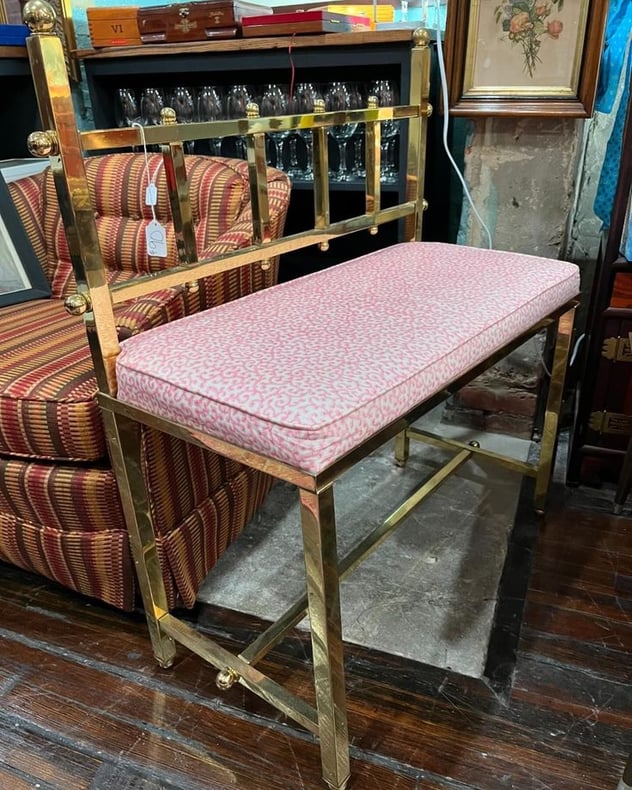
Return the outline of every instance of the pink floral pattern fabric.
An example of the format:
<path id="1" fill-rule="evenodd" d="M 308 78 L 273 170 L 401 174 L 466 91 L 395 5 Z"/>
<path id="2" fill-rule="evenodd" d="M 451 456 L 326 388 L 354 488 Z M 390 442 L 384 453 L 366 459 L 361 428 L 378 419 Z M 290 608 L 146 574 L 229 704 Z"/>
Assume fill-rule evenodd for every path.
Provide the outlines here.
<path id="1" fill-rule="evenodd" d="M 526 255 L 438 243 L 415 242 L 399 244 L 182 319 L 126 340 L 117 361 L 119 399 L 317 475 L 363 441 L 469 370 L 558 307 L 579 294 L 579 271 L 574 264 Z"/>

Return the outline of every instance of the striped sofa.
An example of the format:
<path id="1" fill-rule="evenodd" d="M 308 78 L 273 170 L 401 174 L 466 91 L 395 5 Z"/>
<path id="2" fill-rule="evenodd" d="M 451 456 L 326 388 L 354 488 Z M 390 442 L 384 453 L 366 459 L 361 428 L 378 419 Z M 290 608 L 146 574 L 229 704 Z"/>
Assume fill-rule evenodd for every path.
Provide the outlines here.
<path id="1" fill-rule="evenodd" d="M 136 603 L 136 583 L 116 479 L 108 458 L 103 426 L 95 398 L 97 388 L 83 321 L 65 312 L 63 299 L 76 288 L 51 172 L 47 171 L 9 184 L 10 192 L 52 289 L 52 298 L 0 308 L 0 561 L 43 575 L 79 592 L 129 611 Z M 142 435 L 142 452 L 152 511 L 159 534 L 158 547 L 171 608 L 193 605 L 200 581 L 259 506 L 271 485 L 268 476 L 148 429 Z M 158 185 L 157 219 L 167 226 L 168 258 L 147 257 L 144 230 L 152 212 L 144 203 L 147 173 L 143 154 L 125 153 L 90 158 L 86 162 L 104 261 L 112 280 L 126 279 L 172 264 L 177 258 L 160 155 L 149 155 L 148 172 Z M 252 231 L 247 165 L 242 160 L 187 156 L 198 249 L 206 256 L 250 244 Z M 198 289 L 175 287 L 120 306 L 117 329 L 122 338 L 268 286 L 276 280 L 277 261 L 265 273 L 258 265 L 207 278 Z M 291 187 L 285 174 L 269 169 L 268 179 L 272 232 L 275 237 L 282 233 Z"/>

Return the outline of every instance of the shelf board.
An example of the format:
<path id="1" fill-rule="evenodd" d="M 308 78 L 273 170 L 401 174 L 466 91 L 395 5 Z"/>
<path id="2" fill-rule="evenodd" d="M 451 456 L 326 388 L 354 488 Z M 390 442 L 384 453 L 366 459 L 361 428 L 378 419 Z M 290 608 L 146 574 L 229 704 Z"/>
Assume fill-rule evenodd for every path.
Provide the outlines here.
<path id="1" fill-rule="evenodd" d="M 244 39 L 214 39 L 210 41 L 201 41 L 182 43 L 171 43 L 125 47 L 108 47 L 99 49 L 77 50 L 75 54 L 81 60 L 105 60 L 116 58 L 142 57 L 160 55 L 164 56 L 201 53 L 205 53 L 213 55 L 219 52 L 238 52 L 281 49 L 287 51 L 289 47 L 293 50 L 311 47 L 341 47 L 411 42 L 414 30 L 369 31 L 295 36 L 284 36 Z"/>

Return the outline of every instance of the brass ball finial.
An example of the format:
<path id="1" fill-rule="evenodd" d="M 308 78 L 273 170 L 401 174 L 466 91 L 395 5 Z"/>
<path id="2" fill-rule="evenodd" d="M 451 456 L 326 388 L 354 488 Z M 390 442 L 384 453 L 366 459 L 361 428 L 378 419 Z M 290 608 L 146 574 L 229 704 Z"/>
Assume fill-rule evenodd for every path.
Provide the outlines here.
<path id="1" fill-rule="evenodd" d="M 253 102 L 249 102 L 246 106 L 246 118 L 251 119 L 258 118 L 260 113 L 259 107 L 257 103 Z"/>
<path id="2" fill-rule="evenodd" d="M 413 42 L 415 47 L 425 48 L 429 46 L 431 39 L 430 33 L 427 29 L 423 28 L 416 28 L 413 33 Z"/>
<path id="3" fill-rule="evenodd" d="M 33 34 L 50 33 L 53 31 L 57 15 L 53 7 L 45 0 L 29 0 L 25 5 L 23 9 L 23 21 L 29 28 Z"/>
<path id="4" fill-rule="evenodd" d="M 57 155 L 59 151 L 57 135 L 54 131 L 34 131 L 27 137 L 27 147 L 32 156 L 42 158 Z"/>
<path id="5" fill-rule="evenodd" d="M 87 295 L 82 293 L 75 293 L 67 296 L 64 301 L 64 308 L 70 315 L 79 316 L 84 314 L 90 309 L 91 305 L 90 301 Z"/>
<path id="6" fill-rule="evenodd" d="M 160 117 L 161 125 L 175 125 L 177 122 L 177 118 L 176 113 L 174 109 L 169 107 L 164 107 L 160 112 Z"/>
<path id="7" fill-rule="evenodd" d="M 229 690 L 239 679 L 240 675 L 229 667 L 219 671 L 216 677 L 216 686 L 221 690 Z"/>

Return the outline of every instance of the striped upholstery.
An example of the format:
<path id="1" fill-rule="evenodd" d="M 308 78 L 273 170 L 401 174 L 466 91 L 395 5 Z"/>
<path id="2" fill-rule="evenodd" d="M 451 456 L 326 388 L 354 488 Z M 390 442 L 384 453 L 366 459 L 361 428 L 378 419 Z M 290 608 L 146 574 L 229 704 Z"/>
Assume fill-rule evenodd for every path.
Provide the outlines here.
<path id="1" fill-rule="evenodd" d="M 66 314 L 62 298 L 76 287 L 50 172 L 8 184 L 19 214 L 53 288 L 54 298 L 0 308 L 0 560 L 48 577 L 68 587 L 125 609 L 134 607 L 135 580 L 118 492 L 108 459 L 102 424 L 94 398 L 97 388 L 82 320 Z M 170 437 L 147 430 L 143 433 L 143 460 L 170 605 L 194 605 L 196 588 L 232 539 L 241 531 L 267 493 L 272 479 Z M 143 228 L 152 214 L 144 204 L 144 157 L 139 154 L 115 154 L 86 160 L 102 250 L 110 280 L 125 279 L 175 262 L 172 228 L 168 228 L 171 255 L 166 259 L 146 259 Z M 252 243 L 252 226 L 246 161 L 188 156 L 193 214 L 200 256 L 208 257 Z M 197 290 L 172 287 L 119 307 L 116 315 L 121 339 L 174 319 L 229 301 L 276 282 L 277 262 L 265 273 L 258 265 L 207 278 Z M 270 169 L 268 187 L 273 238 L 282 234 L 291 188 L 286 175 Z M 158 172 L 158 219 L 168 220 L 160 156 L 150 155 L 150 172 Z"/>
<path id="2" fill-rule="evenodd" d="M 136 591 L 127 535 L 111 470 L 101 469 L 94 470 L 48 467 L 17 462 L 5 462 L 0 459 L 0 560 L 54 580 L 69 588 L 128 611 L 134 607 Z M 240 466 L 235 474 L 223 480 L 219 487 L 160 535 L 157 542 L 168 594 L 169 607 L 193 606 L 198 586 L 226 548 L 241 531 L 264 499 L 273 482 L 272 478 Z M 175 479 L 162 489 L 159 503 L 152 502 L 152 510 L 159 512 L 163 501 L 178 498 L 179 493 Z M 197 477 L 188 485 L 205 487 L 204 472 L 197 470 Z M 22 510 L 23 500 L 31 500 L 23 512 L 33 514 L 34 520 L 21 518 L 15 513 Z M 177 464 L 167 466 L 163 461 L 165 481 L 169 480 L 168 470 L 178 470 Z M 7 501 L 16 490 L 22 493 L 8 506 Z M 183 443 L 171 440 L 181 446 L 179 453 L 186 453 Z M 211 466 L 216 456 L 207 453 Z M 161 517 L 162 526 L 166 528 L 166 517 Z"/>
<path id="3" fill-rule="evenodd" d="M 108 270 L 138 273 L 156 271 L 174 264 L 177 260 L 174 235 L 161 156 L 155 153 L 149 156 L 149 171 L 156 180 L 158 200 L 155 210 L 157 219 L 166 226 L 168 254 L 166 258 L 149 257 L 146 252 L 145 228 L 152 218 L 151 208 L 145 205 L 144 195 L 147 184 L 144 156 L 137 154 L 114 154 L 86 159 L 86 170 L 91 190 L 104 263 Z M 248 184 L 239 170 L 240 163 L 236 160 L 214 160 L 212 164 L 205 157 L 187 157 L 187 171 L 190 177 L 191 206 L 198 248 L 203 251 L 232 226 L 248 198 Z M 42 199 L 42 220 L 44 235 L 48 242 L 45 261 L 45 270 L 55 296 L 63 296 L 74 291 L 74 281 L 63 224 L 60 216 L 52 174 L 48 172 L 44 181 Z"/>
<path id="4" fill-rule="evenodd" d="M 101 420 L 95 402 L 96 382 L 82 319 L 67 315 L 60 300 L 50 299 L 5 307 L 0 310 L 0 347 L 2 351 L 2 364 L 0 368 L 0 454 L 32 459 L 93 461 L 105 457 L 105 442 Z"/>
<path id="5" fill-rule="evenodd" d="M 134 606 L 135 592 L 127 531 L 104 530 L 90 533 L 60 531 L 41 524 L 34 524 L 18 519 L 7 513 L 0 513 L 0 560 L 56 581 L 66 587 L 129 611 Z"/>

